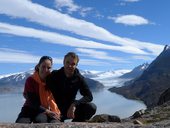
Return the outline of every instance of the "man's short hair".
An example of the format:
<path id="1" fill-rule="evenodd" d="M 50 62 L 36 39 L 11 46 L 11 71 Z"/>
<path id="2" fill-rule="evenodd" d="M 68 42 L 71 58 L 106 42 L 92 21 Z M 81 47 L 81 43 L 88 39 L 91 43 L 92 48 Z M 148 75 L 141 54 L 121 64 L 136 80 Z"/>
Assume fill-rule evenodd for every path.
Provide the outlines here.
<path id="1" fill-rule="evenodd" d="M 68 52 L 64 57 L 64 62 L 66 58 L 69 57 L 75 58 L 77 61 L 77 65 L 79 61 L 79 57 L 76 53 L 72 52 Z"/>

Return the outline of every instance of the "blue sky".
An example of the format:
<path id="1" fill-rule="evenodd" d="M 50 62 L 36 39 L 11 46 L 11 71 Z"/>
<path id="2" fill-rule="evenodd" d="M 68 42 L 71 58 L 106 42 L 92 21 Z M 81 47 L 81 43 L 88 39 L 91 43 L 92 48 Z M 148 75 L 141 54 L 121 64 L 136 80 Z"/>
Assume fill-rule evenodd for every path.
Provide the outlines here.
<path id="1" fill-rule="evenodd" d="M 0 74 L 4 74 L 25 71 L 32 69 L 42 55 L 50 55 L 54 60 L 53 68 L 56 69 L 60 68 L 63 64 L 63 56 L 70 51 L 76 52 L 80 58 L 78 68 L 85 70 L 91 70 L 104 71 L 122 69 L 132 69 L 137 66 L 146 62 L 150 63 L 163 49 L 164 45 L 168 44 L 170 40 L 170 1 L 168 0 L 1 0 L 0 3 Z"/>

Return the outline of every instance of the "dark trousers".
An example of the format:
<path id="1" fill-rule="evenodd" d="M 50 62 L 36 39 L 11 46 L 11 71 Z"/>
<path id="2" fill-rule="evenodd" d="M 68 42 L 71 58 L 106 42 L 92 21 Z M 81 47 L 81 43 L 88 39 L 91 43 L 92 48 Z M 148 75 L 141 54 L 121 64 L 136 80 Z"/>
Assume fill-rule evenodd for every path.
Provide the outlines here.
<path id="1" fill-rule="evenodd" d="M 97 107 L 96 106 L 94 103 L 83 103 L 76 106 L 75 114 L 75 118 L 71 121 L 74 122 L 84 122 L 90 119 L 96 112 Z M 65 119 L 69 119 L 67 117 L 63 117 L 62 121 L 64 122 Z"/>
<path id="2" fill-rule="evenodd" d="M 23 106 L 20 113 L 19 113 L 18 117 L 15 122 L 16 123 L 30 123 L 34 122 L 36 115 L 38 115 L 38 112 L 31 108 L 27 106 Z"/>
<path id="3" fill-rule="evenodd" d="M 24 106 L 21 111 L 19 115 L 18 116 L 17 120 L 14 122 L 19 123 L 55 123 L 60 122 L 59 120 L 52 118 L 48 116 L 44 113 L 36 111 L 35 110 L 28 107 Z"/>

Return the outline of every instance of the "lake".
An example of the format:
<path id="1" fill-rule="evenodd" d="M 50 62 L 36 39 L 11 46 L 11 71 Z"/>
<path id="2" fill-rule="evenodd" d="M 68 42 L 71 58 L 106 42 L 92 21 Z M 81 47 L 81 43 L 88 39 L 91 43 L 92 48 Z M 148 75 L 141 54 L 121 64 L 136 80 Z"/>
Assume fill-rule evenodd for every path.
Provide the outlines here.
<path id="1" fill-rule="evenodd" d="M 105 89 L 102 90 L 98 92 L 93 92 L 93 97 L 94 97 L 93 101 L 97 106 L 97 113 L 95 114 L 107 114 L 116 115 L 120 117 L 121 118 L 129 117 L 130 116 L 136 111 L 141 109 L 145 109 L 146 107 L 143 103 L 138 101 L 132 100 L 127 99 L 118 94 L 112 93 L 105 88 Z M 24 102 L 24 99 L 21 93 L 19 94 L 1 94 L 0 97 L 0 122 L 15 122 L 16 119 L 19 113 Z"/>

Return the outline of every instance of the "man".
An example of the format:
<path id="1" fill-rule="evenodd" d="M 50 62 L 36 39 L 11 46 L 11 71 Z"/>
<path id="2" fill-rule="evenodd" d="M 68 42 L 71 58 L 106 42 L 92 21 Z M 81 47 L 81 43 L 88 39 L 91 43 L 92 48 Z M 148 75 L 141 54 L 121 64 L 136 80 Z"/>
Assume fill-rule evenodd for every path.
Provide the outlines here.
<path id="1" fill-rule="evenodd" d="M 58 70 L 54 70 L 48 77 L 46 82 L 54 97 L 59 108 L 61 112 L 62 118 L 61 116 L 61 121 L 63 121 L 66 119 L 74 119 L 71 121 L 78 122 L 83 122 L 91 118 L 95 113 L 97 108 L 95 104 L 91 103 L 91 102 L 93 98 L 91 91 L 90 91 L 88 86 L 84 79 L 84 77 L 80 74 L 78 69 L 76 68 L 79 61 L 79 57 L 74 52 L 70 52 L 65 55 L 63 63 L 64 65 L 65 66 Z M 76 100 L 76 96 L 78 91 L 80 91 L 80 94 L 83 96 L 78 100 Z"/>

